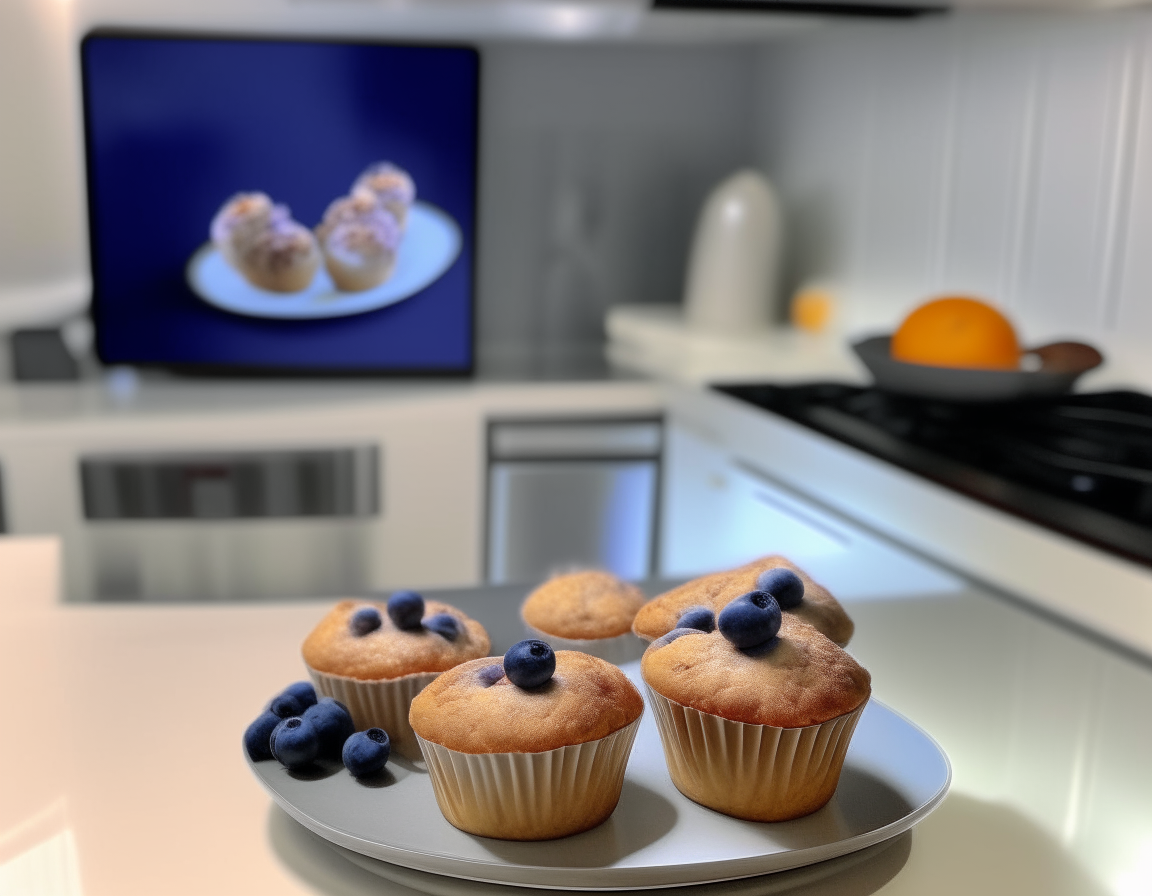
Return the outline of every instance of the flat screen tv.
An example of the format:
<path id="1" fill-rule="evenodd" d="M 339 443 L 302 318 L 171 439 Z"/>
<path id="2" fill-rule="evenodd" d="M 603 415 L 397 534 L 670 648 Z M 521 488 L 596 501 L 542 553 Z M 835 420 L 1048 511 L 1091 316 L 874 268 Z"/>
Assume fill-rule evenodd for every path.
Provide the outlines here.
<path id="1" fill-rule="evenodd" d="M 191 371 L 317 374 L 467 374 L 473 369 L 474 287 L 479 60 L 474 48 L 324 40 L 228 38 L 96 31 L 81 46 L 95 329 L 98 355 L 105 364 L 154 365 Z"/>

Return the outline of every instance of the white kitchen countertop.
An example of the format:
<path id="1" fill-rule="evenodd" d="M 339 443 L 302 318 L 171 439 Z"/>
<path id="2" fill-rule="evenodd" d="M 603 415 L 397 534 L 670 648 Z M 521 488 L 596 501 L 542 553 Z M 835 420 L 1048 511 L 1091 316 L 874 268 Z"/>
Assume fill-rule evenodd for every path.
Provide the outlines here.
<path id="1" fill-rule="evenodd" d="M 50 539 L 2 539 L 0 543 L 0 667 L 9 685 L 0 763 L 0 892 L 26 894 L 352 894 L 406 891 L 348 863 L 274 806 L 246 769 L 240 734 L 271 694 L 304 675 L 297 648 L 329 602 L 226 606 L 60 605 L 57 543 Z M 858 626 L 851 649 L 874 675 L 875 696 L 927 729 L 949 753 L 955 772 L 953 791 L 936 813 L 874 860 L 802 891 L 811 894 L 1137 894 L 1152 893 L 1152 697 L 1152 669 L 942 572 L 865 539 L 860 550 L 812 570 L 843 597 Z"/>

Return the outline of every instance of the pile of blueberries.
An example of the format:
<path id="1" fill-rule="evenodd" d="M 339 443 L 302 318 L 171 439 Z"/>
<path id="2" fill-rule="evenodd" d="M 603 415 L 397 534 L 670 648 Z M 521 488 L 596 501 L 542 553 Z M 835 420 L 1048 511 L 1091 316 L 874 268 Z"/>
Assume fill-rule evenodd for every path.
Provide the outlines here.
<path id="1" fill-rule="evenodd" d="M 303 681 L 292 684 L 271 700 L 266 709 L 245 731 L 244 743 L 248 756 L 254 761 L 275 759 L 290 770 L 304 769 L 321 759 L 340 760 L 352 775 L 359 778 L 377 773 L 385 766 L 390 754 L 390 738 L 383 729 L 377 728 L 356 732 L 352 717 L 344 704 L 330 697 L 318 698 L 312 684 Z"/>
<path id="2" fill-rule="evenodd" d="M 755 590 L 743 594 L 726 605 L 717 616 L 708 607 L 697 606 L 687 609 L 680 617 L 675 628 L 656 642 L 662 646 L 682 636 L 700 631 L 707 633 L 719 629 L 722 635 L 736 647 L 749 655 L 760 655 L 772 649 L 777 642 L 777 635 L 782 623 L 782 610 L 796 608 L 804 598 L 804 583 L 797 574 L 787 568 L 777 567 L 765 571 L 758 576 Z"/>

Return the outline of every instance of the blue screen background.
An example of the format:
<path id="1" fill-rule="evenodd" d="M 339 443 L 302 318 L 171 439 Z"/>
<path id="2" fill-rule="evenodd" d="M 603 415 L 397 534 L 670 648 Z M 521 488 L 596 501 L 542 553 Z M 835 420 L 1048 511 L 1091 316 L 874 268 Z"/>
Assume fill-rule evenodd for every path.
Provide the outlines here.
<path id="1" fill-rule="evenodd" d="M 104 362 L 313 370 L 467 372 L 472 364 L 472 274 L 474 251 L 478 58 L 472 49 L 249 40 L 179 39 L 91 36 L 83 44 L 97 341 Z M 439 206 L 454 218 L 463 232 L 463 251 L 444 275 L 415 296 L 387 307 L 354 316 L 301 321 L 249 318 L 216 309 L 196 296 L 185 282 L 185 267 L 192 253 L 207 240 L 210 221 L 222 204 L 236 192 L 259 190 L 288 205 L 294 218 L 310 228 L 371 162 L 387 159 L 410 171 L 420 199 Z"/>

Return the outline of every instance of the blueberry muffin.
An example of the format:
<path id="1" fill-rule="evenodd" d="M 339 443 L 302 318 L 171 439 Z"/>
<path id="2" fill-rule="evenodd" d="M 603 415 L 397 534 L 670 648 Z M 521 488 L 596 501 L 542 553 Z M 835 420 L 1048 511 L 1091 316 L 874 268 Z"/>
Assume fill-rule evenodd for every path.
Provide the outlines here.
<path id="1" fill-rule="evenodd" d="M 673 783 L 688 798 L 728 815 L 754 821 L 781 821 L 806 815 L 824 806 L 835 792 L 849 742 L 871 693 L 871 676 L 852 657 L 805 621 L 781 611 L 771 594 L 755 590 L 732 601 L 716 616 L 714 629 L 680 627 L 651 643 L 640 662 Z"/>
<path id="2" fill-rule="evenodd" d="M 764 590 L 772 594 L 786 614 L 797 617 L 811 625 L 841 647 L 846 646 L 854 632 L 854 624 L 842 606 L 828 590 L 814 581 L 802 570 L 781 556 L 768 556 L 732 570 L 706 575 L 659 595 L 640 609 L 633 624 L 633 632 L 649 641 L 662 636 L 677 627 L 685 613 L 696 608 L 702 608 L 715 614 L 737 597 L 752 590 Z"/>
<path id="3" fill-rule="evenodd" d="M 548 642 L 556 649 L 579 650 L 616 663 L 637 659 L 642 652 L 643 643 L 632 634 L 632 623 L 646 599 L 641 590 L 606 571 L 588 570 L 555 576 L 535 589 L 527 598 L 521 608 L 522 619 L 532 636 Z"/>
<path id="4" fill-rule="evenodd" d="M 420 758 L 420 750 L 407 719 L 412 698 L 439 675 L 463 662 L 487 655 L 491 644 L 485 628 L 458 610 L 440 602 L 426 601 L 413 591 L 401 591 L 385 602 L 346 600 L 336 605 L 307 637 L 302 646 L 303 658 L 318 693 L 342 701 L 351 712 L 357 731 L 377 727 L 387 731 L 395 751 L 409 758 Z"/>
<path id="5" fill-rule="evenodd" d="M 643 710 L 643 698 L 622 672 L 610 663 L 577 651 L 554 651 L 544 642 L 528 639 L 513 646 L 503 658 L 493 657 L 466 662 L 441 675 L 413 700 L 409 719 L 422 748 L 440 809 L 451 824 L 475 835 L 514 840 L 548 840 L 594 828 L 610 816 L 620 797 L 624 772 Z"/>

